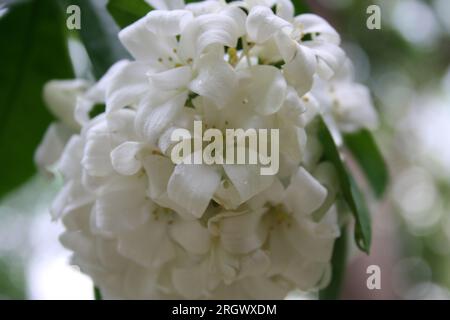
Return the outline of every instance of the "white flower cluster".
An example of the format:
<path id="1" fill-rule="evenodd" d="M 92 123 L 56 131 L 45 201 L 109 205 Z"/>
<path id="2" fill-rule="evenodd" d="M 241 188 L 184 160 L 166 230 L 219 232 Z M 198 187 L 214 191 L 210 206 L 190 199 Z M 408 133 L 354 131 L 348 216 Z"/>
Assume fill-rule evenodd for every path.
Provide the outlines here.
<path id="1" fill-rule="evenodd" d="M 322 115 L 336 134 L 342 131 L 374 126 L 377 120 L 366 88 L 353 82 L 348 60 L 339 46 L 341 37 L 326 21 L 312 13 L 295 16 L 291 0 L 207 1 L 185 5 L 181 1 L 149 1 L 157 8 L 120 32 L 119 38 L 135 60 L 117 62 L 94 86 L 80 80 L 50 82 L 45 89 L 46 102 L 61 121 L 50 127 L 35 157 L 41 166 L 51 166 L 63 176 L 65 183 L 51 209 L 54 219 L 62 219 L 66 229 L 61 238 L 62 243 L 73 252 L 73 262 L 85 273 L 91 276 L 105 298 L 207 298 L 259 298 L 282 298 L 293 289 L 309 290 L 324 287 L 330 280 L 330 262 L 334 241 L 340 235 L 335 198 L 337 190 L 336 176 L 332 164 L 320 161 L 322 150 L 313 126 L 315 117 Z M 276 128 L 280 130 L 280 169 L 277 175 L 261 176 L 258 165 L 206 165 L 175 164 L 170 160 L 171 132 L 179 127 L 193 131 L 194 120 L 200 120 L 208 128 Z M 105 111 L 92 117 L 92 109 L 99 104 L 105 104 Z"/>

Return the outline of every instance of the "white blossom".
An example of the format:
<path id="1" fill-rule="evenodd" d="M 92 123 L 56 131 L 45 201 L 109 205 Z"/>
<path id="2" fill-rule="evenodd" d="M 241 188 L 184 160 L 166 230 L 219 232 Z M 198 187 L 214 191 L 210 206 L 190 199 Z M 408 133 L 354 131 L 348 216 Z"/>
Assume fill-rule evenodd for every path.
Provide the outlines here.
<path id="1" fill-rule="evenodd" d="M 183 0 L 148 0 L 156 9 L 121 31 L 118 37 L 134 59 L 119 61 L 94 85 L 76 81 L 59 86 L 51 82 L 45 91 L 46 101 L 60 121 L 51 127 L 36 154 L 37 162 L 43 166 L 53 165 L 66 181 L 51 207 L 53 219 L 62 219 L 66 229 L 60 241 L 73 252 L 73 262 L 92 278 L 105 298 L 153 299 L 176 298 L 200 299 L 283 298 L 292 289 L 313 290 L 326 286 L 330 279 L 330 262 L 334 241 L 341 234 L 335 197 L 338 187 L 332 165 L 321 161 L 320 142 L 311 127 L 319 114 L 339 132 L 374 126 L 377 122 L 367 88 L 355 83 L 342 66 L 346 59 L 337 33 L 324 19 L 312 14 L 295 15 L 290 0 L 248 0 L 229 3 L 211 0 L 184 6 Z M 259 165 L 205 164 L 176 164 L 169 158 L 174 144 L 169 137 L 175 129 L 183 128 L 193 133 L 194 120 L 201 120 L 206 128 L 216 128 L 222 132 L 228 128 L 280 129 L 280 171 L 274 176 L 260 176 Z M 90 113 L 95 104 L 104 104 L 106 111 L 92 118 Z M 69 134 L 61 134 L 60 126 L 70 128 Z"/>

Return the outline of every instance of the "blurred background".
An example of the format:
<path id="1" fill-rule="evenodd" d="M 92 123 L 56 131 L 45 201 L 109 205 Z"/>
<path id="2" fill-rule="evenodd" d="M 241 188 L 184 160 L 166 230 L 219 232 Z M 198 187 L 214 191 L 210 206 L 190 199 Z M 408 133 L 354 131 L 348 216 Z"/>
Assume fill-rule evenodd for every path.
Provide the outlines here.
<path id="1" fill-rule="evenodd" d="M 392 182 L 382 202 L 369 199 L 372 214 L 374 238 L 370 257 L 353 248 L 350 254 L 341 299 L 450 299 L 450 0 L 318 0 L 306 2 L 310 10 L 326 18 L 341 33 L 344 48 L 355 64 L 357 80 L 369 86 L 381 119 L 380 128 L 374 133 L 389 167 Z M 0 185 L 0 299 L 93 299 L 93 293 L 91 281 L 68 263 L 69 253 L 62 248 L 57 239 L 62 227 L 50 219 L 48 205 L 62 183 L 36 173 L 32 179 L 15 181 L 16 188 L 11 192 L 5 192 L 4 183 L 9 182 L 7 174 L 20 159 L 13 159 L 3 167 Z M 93 78 L 96 72 L 91 70 L 88 56 L 74 34 L 67 33 L 65 37 L 75 74 L 61 74 L 60 68 L 50 75 L 55 78 L 80 76 Z M 368 266 L 374 264 L 381 267 L 381 290 L 368 290 L 366 284 Z M 366 26 L 368 5 L 377 4 L 381 10 L 381 30 L 369 30 Z M 0 29 L 0 37 L 16 39 L 15 31 Z M 37 145 L 47 125 L 36 129 L 33 142 Z M 0 87 L 5 88 L 11 81 L 0 75 Z M 0 103 L 10 103 L 11 99 L 0 92 Z M 94 1 L 99 12 L 104 9 L 105 1 Z M 4 27 L 1 20 L 8 14 L 0 7 L 0 28 Z M 3 127 L 0 131 L 0 142 L 5 142 L 6 131 Z M 118 29 L 111 19 L 110 34 Z M 0 117 L 9 116 L 0 105 Z M 2 150 L 1 158 L 8 158 L 8 150 Z M 56 21 L 57 26 L 64 28 L 64 20 Z M 24 15 L 25 25 L 33 17 Z M 41 84 L 47 79 L 43 78 L 34 83 Z M 3 69 L 5 59 L 0 59 Z M 65 5 L 71 1 L 60 1 Z M 27 78 L 18 81 L 32 81 Z M 12 145 L 17 142 L 11 138 Z"/>

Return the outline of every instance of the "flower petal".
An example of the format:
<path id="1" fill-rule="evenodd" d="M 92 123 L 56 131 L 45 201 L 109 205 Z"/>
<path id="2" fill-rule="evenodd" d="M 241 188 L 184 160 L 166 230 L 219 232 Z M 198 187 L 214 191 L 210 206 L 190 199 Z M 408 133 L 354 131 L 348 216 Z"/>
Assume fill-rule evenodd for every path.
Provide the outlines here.
<path id="1" fill-rule="evenodd" d="M 142 150 L 143 146 L 142 144 L 138 142 L 129 141 L 123 143 L 114 149 L 111 153 L 111 160 L 113 168 L 121 175 L 133 175 L 137 173 L 141 168 L 142 164 L 138 157 L 138 153 Z"/>
<path id="2" fill-rule="evenodd" d="M 84 95 L 80 96 L 77 100 L 77 104 L 75 110 L 75 118 L 80 124 L 84 125 L 88 123 L 90 119 L 89 113 L 96 104 L 101 104 L 105 103 L 107 90 L 112 80 L 116 75 L 119 72 L 123 69 L 125 65 L 129 64 L 129 61 L 125 60 L 121 60 L 112 65 L 108 70 L 97 83 L 86 91 Z"/>
<path id="3" fill-rule="evenodd" d="M 302 48 L 308 48 L 313 51 L 319 60 L 318 66 L 320 66 L 322 70 L 322 74 L 318 74 L 325 77 L 325 79 L 329 79 L 332 75 L 338 71 L 345 61 L 345 54 L 343 50 L 337 45 L 329 43 L 316 41 L 309 41 L 302 44 Z M 326 68 L 331 69 L 331 74 L 327 76 L 330 72 L 325 69 Z"/>
<path id="4" fill-rule="evenodd" d="M 261 247 L 265 241 L 268 233 L 268 226 L 261 220 L 267 209 L 263 208 L 256 211 L 247 212 L 240 214 L 220 214 L 210 219 L 209 228 L 213 228 L 219 235 L 221 244 L 228 252 L 236 254 L 247 254 L 252 251 Z"/>
<path id="5" fill-rule="evenodd" d="M 162 196 L 167 190 L 167 185 L 171 175 L 172 175 L 174 169 L 174 165 L 169 158 L 164 157 L 159 155 L 151 155 L 143 159 L 143 165 L 146 171 L 148 179 L 148 192 L 150 197 L 155 200 Z"/>
<path id="6" fill-rule="evenodd" d="M 206 254 L 210 250 L 211 244 L 211 236 L 207 228 L 203 227 L 198 221 L 189 221 L 178 219 L 169 227 L 169 232 L 172 238 L 176 242 L 187 251 L 194 254 Z"/>
<path id="7" fill-rule="evenodd" d="M 293 3 L 289 0 L 277 0 L 276 9 L 276 14 L 283 19 L 290 22 L 293 20 L 294 16 L 295 9 Z"/>
<path id="8" fill-rule="evenodd" d="M 128 258 L 145 267 L 152 268 L 156 268 L 160 267 L 165 263 L 171 260 L 175 257 L 175 250 L 174 245 L 169 238 L 167 232 L 167 221 L 156 220 L 152 218 L 148 223 L 142 225 L 130 232 L 120 235 L 118 241 L 118 250 L 120 254 Z"/>
<path id="9" fill-rule="evenodd" d="M 301 255 L 309 260 L 319 262 L 329 262 L 332 254 L 335 239 L 341 234 L 337 222 L 337 217 L 336 210 L 333 206 L 319 224 L 303 217 L 296 216 L 297 223 L 285 228 L 286 237 L 293 248 Z"/>
<path id="10" fill-rule="evenodd" d="M 79 231 L 90 232 L 91 228 L 91 215 L 92 203 L 87 204 L 76 209 L 70 211 L 70 214 L 65 214 L 61 220 L 65 228 L 69 231 Z"/>
<path id="11" fill-rule="evenodd" d="M 239 193 L 242 202 L 246 201 L 260 192 L 268 188 L 272 184 L 273 180 L 273 176 L 260 174 L 260 165 L 234 165 L 224 164 L 223 167 L 227 175 L 232 183 Z"/>
<path id="12" fill-rule="evenodd" d="M 184 61 L 198 57 L 211 45 L 219 45 L 231 47 L 236 47 L 238 38 L 242 36 L 244 31 L 241 24 L 245 16 L 244 12 L 239 8 L 231 8 L 223 14 L 215 13 L 202 15 L 197 17 L 192 21 L 186 27 L 182 32 L 180 40 L 180 54 Z"/>
<path id="13" fill-rule="evenodd" d="M 158 294 L 158 279 L 159 273 L 155 272 L 153 269 L 145 268 L 135 264 L 131 264 L 127 269 L 123 277 L 120 289 L 123 290 L 123 295 L 128 299 L 159 299 L 163 298 Z M 122 296 L 120 298 L 124 299 Z M 102 293 L 103 296 L 103 290 Z"/>
<path id="14" fill-rule="evenodd" d="M 190 10 L 195 16 L 199 16 L 205 14 L 213 13 L 219 11 L 223 6 L 224 5 L 220 2 L 215 0 L 204 0 L 206 1 L 197 2 L 187 3 L 185 8 L 186 10 Z"/>
<path id="15" fill-rule="evenodd" d="M 288 209 L 296 215 L 306 215 L 311 213 L 320 207 L 326 199 L 327 193 L 327 189 L 323 186 L 310 174 L 302 167 L 300 167 L 295 175 L 291 179 L 290 185 L 286 188 L 286 197 L 285 199 Z"/>
<path id="16" fill-rule="evenodd" d="M 130 108 L 126 108 L 106 114 L 107 127 L 108 127 L 110 135 L 114 145 L 118 145 L 127 141 L 134 140 L 138 140 L 136 134 L 134 124 L 136 115 L 136 111 Z"/>
<path id="17" fill-rule="evenodd" d="M 79 135 L 73 135 L 69 140 L 65 146 L 60 158 L 57 164 L 56 170 L 61 173 L 65 180 L 74 179 L 79 178 L 79 171 L 81 171 L 81 161 L 83 154 L 83 141 Z"/>
<path id="18" fill-rule="evenodd" d="M 173 48 L 176 48 L 177 44 L 176 38 L 171 36 L 165 36 L 153 33 L 147 28 L 146 23 L 147 25 L 146 17 L 143 17 L 120 31 L 118 36 L 121 42 L 127 50 L 136 60 L 151 63 L 155 67 L 162 66 L 159 59 L 167 58 L 169 57 L 174 58 Z"/>
<path id="19" fill-rule="evenodd" d="M 71 128 L 76 130 L 79 129 L 79 124 L 75 119 L 74 114 L 78 96 L 80 96 L 89 88 L 90 84 L 85 80 L 78 79 L 74 80 L 55 80 L 47 82 L 44 87 L 44 91 L 43 95 L 46 105 L 55 116 L 65 124 Z"/>
<path id="20" fill-rule="evenodd" d="M 227 179 L 222 180 L 213 197 L 214 201 L 218 203 L 227 210 L 233 210 L 237 208 L 242 202 L 239 193 L 232 183 Z"/>
<path id="21" fill-rule="evenodd" d="M 184 105 L 187 98 L 187 92 L 183 92 L 169 97 L 164 101 L 157 101 L 154 94 L 150 94 L 145 97 L 141 103 L 136 118 L 136 128 L 139 134 L 151 145 L 156 145 L 159 137 L 163 132 L 171 123 Z"/>
<path id="22" fill-rule="evenodd" d="M 163 90 L 173 90 L 187 87 L 192 77 L 192 71 L 191 67 L 187 66 L 183 66 L 175 68 L 169 70 L 157 73 L 153 73 L 147 74 L 151 84 L 156 88 Z"/>
<path id="23" fill-rule="evenodd" d="M 50 167 L 54 165 L 60 158 L 64 150 L 66 144 L 73 132 L 64 125 L 60 123 L 52 123 L 48 128 L 46 132 L 42 141 L 36 150 L 34 156 L 34 160 L 40 170 L 47 174 L 52 175 Z"/>
<path id="24" fill-rule="evenodd" d="M 257 65 L 250 68 L 249 73 L 250 73 L 246 88 L 247 99 L 249 107 L 251 107 L 257 112 L 262 115 L 269 115 L 278 111 L 281 107 L 285 98 L 287 90 L 287 84 L 280 70 L 272 66 Z"/>
<path id="25" fill-rule="evenodd" d="M 111 142 L 108 128 L 106 122 L 103 121 L 98 123 L 88 130 L 81 164 L 88 174 L 92 176 L 105 176 L 111 173 L 113 169 L 110 158 L 111 146 Z"/>
<path id="26" fill-rule="evenodd" d="M 175 169 L 169 180 L 168 187 L 168 192 L 169 198 L 179 205 L 185 207 L 187 211 L 191 213 L 194 217 L 200 218 L 203 214 L 212 198 L 215 191 L 219 185 L 221 178 L 219 173 L 215 167 L 207 165 L 180 164 L 175 167 Z"/>
<path id="27" fill-rule="evenodd" d="M 336 83 L 335 90 L 336 101 L 339 106 L 336 111 L 339 115 L 339 119 L 336 119 L 341 130 L 347 132 L 355 131 L 361 128 L 365 128 L 373 130 L 378 126 L 378 117 L 373 106 L 372 100 L 368 88 L 363 85 L 356 83 Z"/>
<path id="28" fill-rule="evenodd" d="M 277 16 L 273 13 L 271 9 L 263 6 L 254 6 L 251 10 L 248 16 L 246 24 L 247 32 L 251 41 L 258 43 L 262 43 L 267 41 L 274 35 L 281 30 L 286 27 L 292 27 L 289 22 Z"/>
<path id="29" fill-rule="evenodd" d="M 92 226 L 95 231 L 106 236 L 111 236 L 123 232 L 130 231 L 144 223 L 148 218 L 152 205 L 145 197 L 145 189 L 143 181 L 135 178 L 123 178 L 115 182 L 116 188 L 110 192 L 100 195 L 95 203 L 92 212 Z"/>
<path id="30" fill-rule="evenodd" d="M 262 300 L 278 299 L 280 300 L 284 299 L 287 295 L 291 288 L 285 284 L 279 281 L 273 279 L 262 277 L 249 277 L 242 280 L 239 292 L 245 292 L 245 298 L 243 299 Z"/>
<path id="31" fill-rule="evenodd" d="M 186 209 L 183 205 L 179 205 L 170 199 L 168 195 L 167 188 L 169 180 L 173 172 L 175 167 L 170 158 L 158 155 L 151 155 L 143 159 L 143 163 L 148 179 L 148 188 L 147 193 L 152 200 L 159 205 L 165 208 L 169 208 L 173 210 L 185 220 L 192 220 L 196 218 L 189 212 Z"/>
<path id="32" fill-rule="evenodd" d="M 296 89 L 299 96 L 301 97 L 309 91 L 311 90 L 313 82 L 313 78 L 316 67 L 316 58 L 311 50 L 307 48 L 297 45 L 297 49 L 292 60 L 290 61 L 286 61 L 286 63 L 283 67 L 283 72 L 288 83 Z"/>
<path id="33" fill-rule="evenodd" d="M 75 231 L 65 231 L 60 237 L 59 239 L 62 245 L 66 248 L 72 251 L 76 252 L 76 254 L 87 260 L 94 261 L 96 260 L 95 246 L 93 246 L 92 239 L 86 234 L 81 232 Z"/>
<path id="34" fill-rule="evenodd" d="M 105 240 L 97 237 L 95 244 L 96 252 L 101 266 L 107 268 L 116 272 L 123 272 L 128 264 L 128 261 L 117 252 L 117 244 L 115 240 Z"/>
<path id="35" fill-rule="evenodd" d="M 325 274 L 328 268 L 329 262 L 317 262 L 306 259 L 303 257 L 298 255 L 294 255 L 291 260 L 284 272 L 283 275 L 290 280 L 294 282 L 299 289 L 303 290 L 307 290 L 318 285 Z"/>
<path id="36" fill-rule="evenodd" d="M 162 10 L 153 10 L 146 15 L 145 19 L 145 23 L 148 30 L 155 34 L 167 36 L 174 36 L 180 34 L 181 32 L 190 21 L 193 20 L 193 15 L 191 11 L 185 10 L 172 10 L 168 11 Z"/>
<path id="37" fill-rule="evenodd" d="M 111 77 L 106 89 L 106 111 L 109 112 L 121 109 L 121 108 L 129 106 L 135 106 L 139 100 L 149 88 L 149 84 L 145 72 L 151 69 L 150 65 L 140 62 L 129 62 L 131 63 L 122 64 L 118 70 Z"/>
<path id="38" fill-rule="evenodd" d="M 233 96 L 233 94 L 237 88 L 238 83 L 236 74 L 231 66 L 220 57 L 214 54 L 206 54 L 200 59 L 199 66 L 199 76 L 190 83 L 190 90 L 211 100 L 220 108 L 224 107 L 230 100 Z"/>
<path id="39" fill-rule="evenodd" d="M 303 34 L 313 34 L 313 41 L 325 41 L 336 45 L 340 45 L 340 36 L 336 31 L 326 20 L 319 16 L 315 14 L 302 14 L 294 18 L 294 24 L 301 29 Z"/>
<path id="40" fill-rule="evenodd" d="M 279 179 L 276 177 L 270 187 L 263 191 L 259 193 L 248 201 L 247 203 L 253 210 L 259 209 L 263 207 L 268 203 L 274 206 L 281 203 L 284 198 L 285 189 L 283 185 Z"/>
<path id="41" fill-rule="evenodd" d="M 84 205 L 91 204 L 94 200 L 94 195 L 86 191 L 81 185 L 78 181 L 71 181 L 66 184 L 53 201 L 50 209 L 50 213 L 53 219 L 55 220 L 80 208 L 86 206 Z"/>
<path id="42" fill-rule="evenodd" d="M 307 141 L 307 135 L 305 129 L 294 125 L 284 125 L 281 121 L 280 128 L 280 141 L 284 141 L 280 145 L 280 153 L 284 155 L 286 160 L 290 162 L 298 164 L 300 163 L 305 152 Z"/>
<path id="43" fill-rule="evenodd" d="M 199 263 L 195 265 L 183 268 L 175 268 L 173 272 L 172 277 L 173 284 L 175 288 L 184 298 L 189 299 L 198 299 L 203 295 L 207 294 L 208 290 L 209 280 L 208 274 L 209 270 L 209 265 L 207 260 L 204 260 Z"/>
<path id="44" fill-rule="evenodd" d="M 241 263 L 241 267 L 239 272 L 238 277 L 242 279 L 250 276 L 257 277 L 264 277 L 270 266 L 270 259 L 268 255 L 262 250 L 256 250 L 242 257 Z"/>

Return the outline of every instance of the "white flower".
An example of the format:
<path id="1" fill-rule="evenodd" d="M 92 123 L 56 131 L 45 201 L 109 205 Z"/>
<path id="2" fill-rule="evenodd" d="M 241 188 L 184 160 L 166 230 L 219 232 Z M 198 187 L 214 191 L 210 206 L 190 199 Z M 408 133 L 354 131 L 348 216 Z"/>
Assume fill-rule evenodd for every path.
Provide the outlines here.
<path id="1" fill-rule="evenodd" d="M 279 8 L 284 8 L 278 6 L 281 16 L 275 15 L 267 6 L 256 6 L 251 9 L 246 23 L 249 39 L 254 41 L 261 46 L 276 47 L 276 52 L 267 62 L 284 61 L 283 70 L 287 81 L 295 88 L 301 96 L 310 90 L 312 86 L 315 71 L 324 78 L 329 79 L 341 64 L 344 57 L 343 51 L 339 48 L 340 38 L 336 31 L 324 20 L 316 15 L 304 14 L 294 18 L 290 9 L 288 14 Z"/>
<path id="2" fill-rule="evenodd" d="M 47 130 L 41 144 L 35 153 L 35 161 L 42 171 L 51 174 L 51 168 L 60 157 L 65 145 L 72 134 L 76 133 L 80 128 L 80 124 L 76 121 L 74 112 L 77 104 L 77 100 L 90 86 L 89 82 L 82 80 L 54 80 L 47 83 L 44 88 L 44 100 L 49 109 L 59 121 L 51 125 Z"/>
<path id="3" fill-rule="evenodd" d="M 321 107 L 327 115 L 326 119 L 331 127 L 338 126 L 342 132 L 352 132 L 362 128 L 373 130 L 378 126 L 378 117 L 374 109 L 370 93 L 367 87 L 354 81 L 354 73 L 353 66 L 350 60 L 347 58 L 345 62 L 335 75 L 327 82 L 320 79 L 316 79 L 312 92 L 320 101 Z"/>
<path id="4" fill-rule="evenodd" d="M 330 262 L 334 241 L 339 236 L 338 213 L 335 198 L 339 191 L 334 170 L 329 163 L 321 162 L 322 150 L 311 121 L 320 113 L 339 132 L 372 125 L 374 115 L 366 89 L 340 73 L 344 55 L 339 46 L 339 34 L 320 17 L 310 14 L 294 17 L 292 2 L 286 0 L 206 1 L 185 6 L 182 0 L 148 0 L 156 9 L 120 32 L 119 38 L 133 57 L 133 61 L 119 61 L 93 86 L 82 82 L 50 83 L 45 92 L 47 104 L 61 121 L 51 126 L 36 155 L 37 162 L 44 166 L 53 165 L 66 182 L 50 208 L 54 219 L 62 219 L 66 229 L 61 238 L 62 243 L 74 253 L 72 262 L 93 278 L 105 298 L 159 299 L 164 298 L 216 299 L 233 298 L 283 298 L 292 289 L 310 290 L 324 287 L 330 280 Z M 214 128 L 222 132 L 229 128 L 280 129 L 280 171 L 274 176 L 261 176 L 259 165 L 231 164 L 175 164 L 170 157 L 174 143 L 170 138 L 175 129 L 183 128 L 192 134 L 187 144 L 202 138 L 194 135 L 194 123 L 200 119 L 206 128 Z M 92 108 L 98 104 L 105 104 L 105 112 L 92 117 Z M 364 99 L 364 106 L 356 104 L 357 99 Z M 269 9 L 275 5 L 276 14 Z M 337 100 L 340 106 L 329 102 Z"/>
<path id="5" fill-rule="evenodd" d="M 84 80 L 79 79 L 75 80 L 54 80 L 47 83 L 44 88 L 44 101 L 50 110 L 60 121 L 73 130 L 79 130 L 80 125 L 76 120 L 74 116 L 74 111 L 77 103 L 77 99 L 89 89 L 90 83 Z"/>
<path id="6" fill-rule="evenodd" d="M 168 93 L 166 101 L 157 100 L 162 104 L 171 98 L 189 90 L 201 94 L 206 94 L 219 105 L 223 103 L 223 99 L 235 85 L 231 68 L 223 61 L 223 55 L 215 54 L 217 46 L 224 46 L 235 47 L 239 37 L 243 35 L 245 31 L 244 27 L 245 15 L 243 11 L 236 7 L 226 7 L 218 13 L 207 14 L 194 18 L 192 13 L 187 10 L 161 11 L 152 11 L 145 17 L 120 32 L 119 36 L 123 44 L 138 61 L 129 64 L 113 81 L 129 96 L 133 93 L 136 98 L 146 91 L 173 91 Z M 119 101 L 111 98 L 107 103 L 108 110 L 112 111 L 128 105 L 130 100 Z M 169 102 L 174 107 L 185 102 L 187 95 L 182 99 Z M 220 72 L 210 73 L 212 64 L 217 68 L 221 68 Z M 149 104 L 146 109 L 158 108 L 156 104 Z M 210 53 L 205 57 L 199 56 L 206 51 Z M 143 83 L 148 85 L 143 88 L 137 85 Z M 142 79 L 148 78 L 150 85 Z M 126 86 L 133 86 L 131 90 Z"/>

